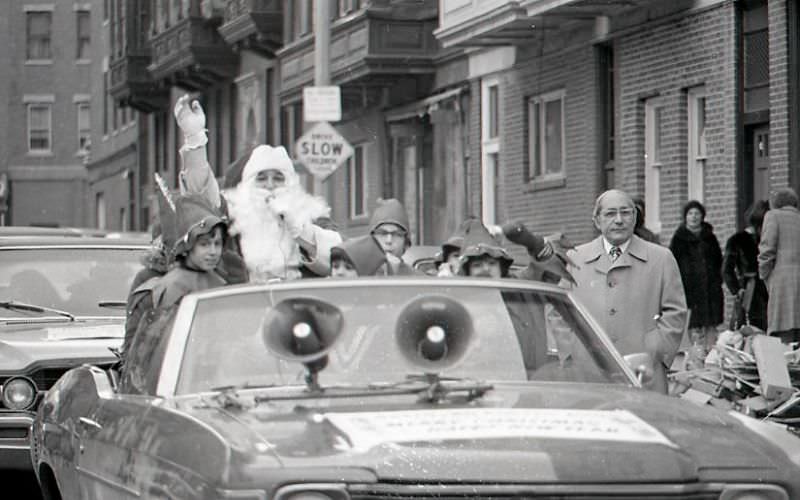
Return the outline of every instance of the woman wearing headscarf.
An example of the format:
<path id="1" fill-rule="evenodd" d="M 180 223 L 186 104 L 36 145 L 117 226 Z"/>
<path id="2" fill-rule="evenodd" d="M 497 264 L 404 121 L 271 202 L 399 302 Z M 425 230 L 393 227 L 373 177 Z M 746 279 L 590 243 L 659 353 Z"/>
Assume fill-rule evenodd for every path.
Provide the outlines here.
<path id="1" fill-rule="evenodd" d="M 683 207 L 683 222 L 676 230 L 670 243 L 670 248 L 678 264 L 683 284 L 687 305 L 691 312 L 689 327 L 690 337 L 694 345 L 699 345 L 707 350 L 716 342 L 716 328 L 723 320 L 722 263 L 722 254 L 719 243 L 710 224 L 705 221 L 706 209 L 699 201 L 691 200 Z"/>
<path id="2" fill-rule="evenodd" d="M 726 243 L 723 261 L 723 277 L 728 290 L 736 299 L 735 309 L 732 320 L 733 328 L 737 329 L 747 323 L 767 332 L 767 301 L 768 295 L 765 283 L 758 277 L 758 248 L 764 216 L 770 207 L 766 200 L 758 200 L 745 213 L 745 218 L 748 223 L 747 227 L 731 236 Z"/>
<path id="3" fill-rule="evenodd" d="M 250 282 L 262 283 L 272 279 L 294 279 L 313 276 L 327 276 L 330 271 L 330 249 L 341 241 L 341 236 L 329 226 L 330 208 L 323 198 L 311 195 L 302 187 L 292 161 L 282 146 L 261 145 L 254 148 L 241 171 L 239 182 L 220 195 L 219 187 L 207 160 L 206 146 L 205 115 L 198 101 L 189 102 L 189 97 L 185 95 L 178 100 L 175 107 L 175 117 L 184 135 L 184 144 L 181 148 L 183 163 L 181 174 L 181 186 L 186 192 L 203 194 L 217 207 L 226 206 L 231 220 L 230 234 L 238 239 L 239 248 Z"/>
<path id="4" fill-rule="evenodd" d="M 800 341 L 800 213 L 798 209 L 798 196 L 792 188 L 782 188 L 777 190 L 770 196 L 770 209 L 764 217 L 758 260 L 760 277 L 765 280 L 769 293 L 768 308 L 768 334 L 780 337 L 783 342 L 791 342 Z"/>

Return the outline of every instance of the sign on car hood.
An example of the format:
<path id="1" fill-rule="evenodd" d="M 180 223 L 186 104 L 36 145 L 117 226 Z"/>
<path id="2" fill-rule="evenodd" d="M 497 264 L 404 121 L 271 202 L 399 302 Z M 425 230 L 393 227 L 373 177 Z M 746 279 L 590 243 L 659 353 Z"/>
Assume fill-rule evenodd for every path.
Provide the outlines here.
<path id="1" fill-rule="evenodd" d="M 601 386 L 587 388 L 544 384 L 533 390 L 503 392 L 511 399 L 484 400 L 476 406 L 415 406 L 366 399 L 357 404 L 322 402 L 314 409 L 291 402 L 266 404 L 242 411 L 189 409 L 243 454 L 234 453 L 233 462 L 241 460 L 241 467 L 258 461 L 257 456 L 267 453 L 288 469 L 349 468 L 372 471 L 380 481 L 457 481 L 467 478 L 474 482 L 643 482 L 690 482 L 711 471 L 756 471 L 764 477 L 777 473 L 783 463 L 773 447 L 721 412 L 708 411 L 685 402 L 642 391 Z M 248 443 L 261 442 L 262 451 L 254 450 Z M 730 439 L 732 433 L 740 437 L 736 443 Z"/>
<path id="2" fill-rule="evenodd" d="M 46 324 L 5 326 L 0 331 L 0 369 L 4 372 L 22 369 L 34 362 L 69 359 L 91 362 L 113 360 L 113 354 L 109 351 L 109 347 L 120 347 L 124 334 L 124 326 L 121 320 L 85 321 L 79 320 L 72 323 L 60 323 Z"/>

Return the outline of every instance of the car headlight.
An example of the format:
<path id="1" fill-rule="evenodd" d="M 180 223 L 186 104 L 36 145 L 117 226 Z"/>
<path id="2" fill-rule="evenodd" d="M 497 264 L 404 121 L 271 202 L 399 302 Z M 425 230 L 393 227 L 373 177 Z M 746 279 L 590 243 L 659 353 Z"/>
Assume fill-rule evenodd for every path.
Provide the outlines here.
<path id="1" fill-rule="evenodd" d="M 5 407 L 12 410 L 25 410 L 30 408 L 35 402 L 37 392 L 35 385 L 30 379 L 23 377 L 13 377 L 6 380 L 2 387 L 2 400 Z"/>
<path id="2" fill-rule="evenodd" d="M 329 483 L 311 483 L 307 484 L 297 484 L 284 486 L 277 491 L 273 500 L 350 500 L 350 497 L 343 484 Z"/>
<path id="3" fill-rule="evenodd" d="M 262 490 L 223 490 L 217 489 L 217 497 L 222 499 L 235 500 L 266 500 L 266 492 Z"/>
<path id="4" fill-rule="evenodd" d="M 718 500 L 788 500 L 789 498 L 785 490 L 777 486 L 771 485 L 726 485 Z"/>

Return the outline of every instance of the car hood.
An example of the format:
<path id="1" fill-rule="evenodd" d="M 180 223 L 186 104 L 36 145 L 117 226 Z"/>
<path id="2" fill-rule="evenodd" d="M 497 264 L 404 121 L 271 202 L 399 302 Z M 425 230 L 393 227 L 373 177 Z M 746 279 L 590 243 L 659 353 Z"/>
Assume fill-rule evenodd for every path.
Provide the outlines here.
<path id="1" fill-rule="evenodd" d="M 266 403 L 246 408 L 212 409 L 191 404 L 183 408 L 212 427 L 230 443 L 258 443 L 259 447 L 234 446 L 231 470 L 249 467 L 258 462 L 257 449 L 288 469 L 354 468 L 371 471 L 379 481 L 423 481 L 520 482 L 691 482 L 716 471 L 735 475 L 745 470 L 758 471 L 761 478 L 787 467 L 786 457 L 725 413 L 644 391 L 603 386 L 574 387 L 570 385 L 528 385 L 498 387 L 478 401 L 465 404 L 419 404 L 408 398 L 367 397 L 357 400 L 320 400 Z"/>
<path id="2" fill-rule="evenodd" d="M 78 320 L 71 322 L 32 323 L 0 326 L 0 372 L 10 372 L 22 370 L 34 363 L 48 364 L 62 360 L 80 360 L 90 363 L 108 362 L 115 358 L 108 347 L 119 347 L 124 337 L 124 318 L 98 320 Z"/>

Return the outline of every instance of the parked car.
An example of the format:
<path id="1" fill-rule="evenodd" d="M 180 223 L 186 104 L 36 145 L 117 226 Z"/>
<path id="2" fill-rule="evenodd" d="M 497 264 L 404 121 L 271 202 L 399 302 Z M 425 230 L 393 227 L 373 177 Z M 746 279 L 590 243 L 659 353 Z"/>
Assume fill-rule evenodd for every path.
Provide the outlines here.
<path id="1" fill-rule="evenodd" d="M 140 259 L 149 246 L 147 241 L 139 237 L 125 238 L 54 236 L 17 236 L 0 237 L 0 468 L 30 469 L 29 431 L 36 407 L 43 394 L 68 369 L 83 363 L 93 363 L 104 367 L 116 359 L 108 347 L 119 347 L 124 334 L 125 302 L 133 276 L 141 267 Z"/>
<path id="2" fill-rule="evenodd" d="M 638 379 L 646 376 L 646 355 L 631 355 L 632 370 L 603 332 L 563 288 L 519 280 L 407 277 L 309 280 L 258 286 L 225 287 L 185 296 L 176 312 L 138 333 L 131 348 L 130 369 L 121 374 L 86 365 L 70 370 L 48 392 L 33 423 L 31 455 L 45 498 L 101 499 L 116 498 L 369 500 L 383 498 L 630 498 L 746 500 L 800 498 L 800 441 L 782 427 L 642 390 Z"/>

